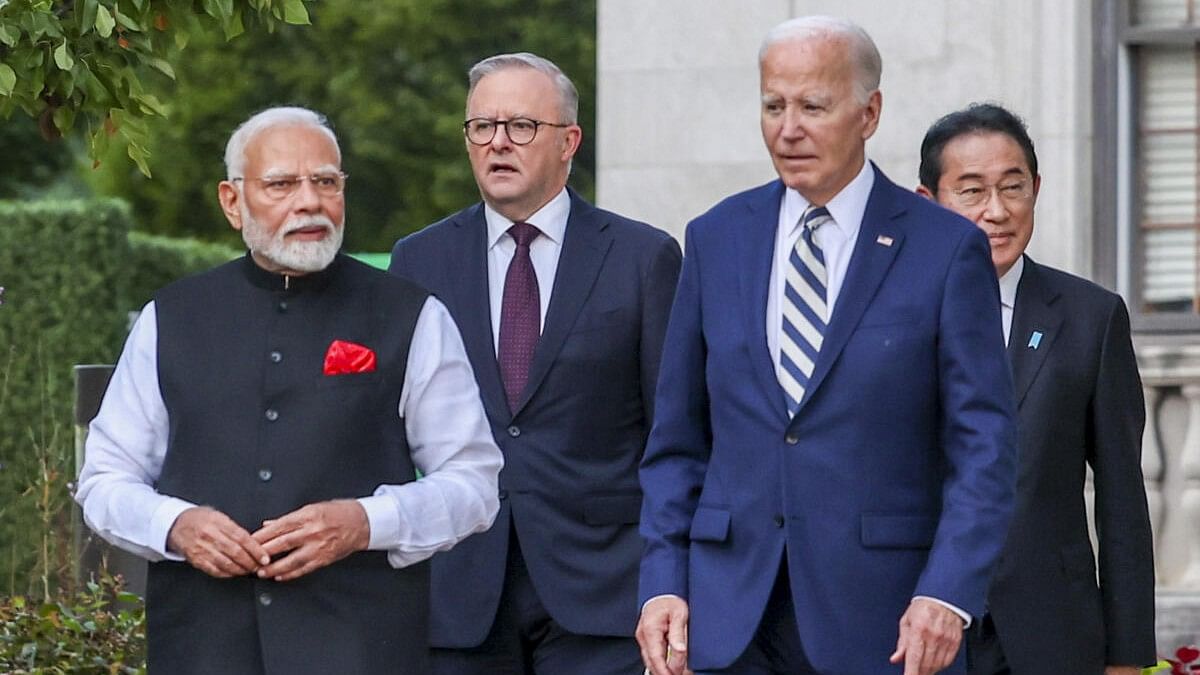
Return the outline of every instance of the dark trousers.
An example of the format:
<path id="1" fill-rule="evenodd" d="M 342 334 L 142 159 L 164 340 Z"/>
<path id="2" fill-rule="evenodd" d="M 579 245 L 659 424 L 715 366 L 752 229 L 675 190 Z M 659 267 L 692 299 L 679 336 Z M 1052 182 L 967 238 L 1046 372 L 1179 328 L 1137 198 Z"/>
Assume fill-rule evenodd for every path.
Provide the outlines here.
<path id="1" fill-rule="evenodd" d="M 740 657 L 728 668 L 711 671 L 697 671 L 696 675 L 818 675 L 809 663 L 803 651 L 796 621 L 787 568 L 787 558 L 785 554 L 761 622 L 749 645 Z"/>
<path id="2" fill-rule="evenodd" d="M 1007 663 L 994 623 L 990 614 L 985 614 L 983 618 L 966 630 L 966 644 L 968 671 L 969 675 L 1011 675 L 1011 671 Z"/>
<path id="3" fill-rule="evenodd" d="M 469 649 L 432 649 L 431 654 L 434 675 L 634 675 L 642 672 L 640 653 L 634 638 L 581 635 L 570 633 L 553 620 L 543 605 L 531 581 L 513 528 L 510 540 L 505 582 L 496 618 L 488 635 L 480 646 Z"/>

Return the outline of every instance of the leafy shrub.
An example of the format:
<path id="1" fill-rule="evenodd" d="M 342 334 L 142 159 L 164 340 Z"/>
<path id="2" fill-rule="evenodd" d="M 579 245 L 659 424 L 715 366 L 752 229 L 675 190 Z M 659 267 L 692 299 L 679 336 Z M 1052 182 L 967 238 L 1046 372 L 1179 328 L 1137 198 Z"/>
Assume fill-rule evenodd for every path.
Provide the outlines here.
<path id="1" fill-rule="evenodd" d="M 120 578 L 104 577 L 98 583 L 92 582 L 74 595 L 59 595 L 39 604 L 20 596 L 0 598 L 0 672 L 17 674 L 30 673 L 63 674 L 126 674 L 145 673 L 145 614 L 141 599 L 122 590 Z"/>
<path id="2" fill-rule="evenodd" d="M 127 269 L 128 278 L 125 302 L 129 309 L 139 309 L 150 300 L 156 290 L 181 277 L 211 268 L 239 256 L 242 252 L 224 245 L 189 239 L 180 239 L 137 232 L 130 232 L 128 237 L 131 251 L 131 256 Z M 109 362 L 115 362 L 115 357 Z"/>

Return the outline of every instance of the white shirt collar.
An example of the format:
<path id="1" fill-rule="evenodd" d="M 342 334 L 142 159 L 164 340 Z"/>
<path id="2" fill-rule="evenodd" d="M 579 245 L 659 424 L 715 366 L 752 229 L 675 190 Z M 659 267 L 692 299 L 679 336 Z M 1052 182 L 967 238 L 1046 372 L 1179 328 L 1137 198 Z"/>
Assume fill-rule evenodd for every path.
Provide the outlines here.
<path id="1" fill-rule="evenodd" d="M 853 180 L 847 185 L 825 205 L 834 221 L 835 226 L 843 233 L 844 238 L 850 240 L 857 235 L 874 182 L 874 171 L 870 162 L 864 160 L 863 166 Z M 784 195 L 782 208 L 783 212 L 782 223 L 790 223 L 789 229 L 785 234 L 792 235 L 799 226 L 800 217 L 811 203 L 795 189 L 787 188 Z"/>
<path id="2" fill-rule="evenodd" d="M 555 197 L 528 218 L 526 222 L 538 228 L 542 235 L 550 239 L 556 244 L 561 245 L 563 241 L 571 204 L 569 195 L 565 186 Z M 494 247 L 507 232 L 514 222 L 500 214 L 485 202 L 485 219 L 488 231 L 488 250 Z"/>
<path id="3" fill-rule="evenodd" d="M 999 278 L 999 285 L 1000 297 L 1002 305 L 1011 308 L 1015 308 L 1015 300 L 1019 283 L 1023 272 L 1024 264 L 1024 257 L 1022 254 L 1013 265 L 1004 275 Z"/>

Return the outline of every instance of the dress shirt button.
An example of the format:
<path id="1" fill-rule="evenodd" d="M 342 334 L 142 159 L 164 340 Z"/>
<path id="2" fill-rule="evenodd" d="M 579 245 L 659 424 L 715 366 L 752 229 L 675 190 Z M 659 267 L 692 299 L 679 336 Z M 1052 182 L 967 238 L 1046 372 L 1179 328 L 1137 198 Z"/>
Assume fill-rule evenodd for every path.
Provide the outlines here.
<path id="1" fill-rule="evenodd" d="M 271 351 L 269 357 L 271 362 L 276 364 L 281 362 L 283 358 L 281 352 L 277 351 Z"/>
<path id="2" fill-rule="evenodd" d="M 269 421 L 273 422 L 277 420 L 279 416 L 278 412 L 273 409 L 268 409 L 265 413 L 265 418 Z"/>
<path id="3" fill-rule="evenodd" d="M 272 601 L 272 598 L 270 594 L 266 592 L 261 592 L 258 597 L 258 600 L 261 605 L 265 607 L 270 605 Z"/>
<path id="4" fill-rule="evenodd" d="M 786 434 L 784 441 L 789 445 L 794 445 L 798 444 L 799 440 L 800 440 L 798 436 L 794 434 Z"/>
<path id="5" fill-rule="evenodd" d="M 258 476 L 261 481 L 265 482 L 270 481 L 273 475 L 271 470 L 267 469 L 260 469 L 258 472 Z"/>
<path id="6" fill-rule="evenodd" d="M 287 301 L 280 301 L 277 306 L 279 312 L 286 312 L 288 308 L 288 304 Z"/>
<path id="7" fill-rule="evenodd" d="M 521 432 L 520 428 L 515 425 L 507 427 L 507 431 L 510 436 L 511 437 L 515 438 L 520 436 Z"/>
<path id="8" fill-rule="evenodd" d="M 777 528 L 782 528 L 785 523 L 785 518 L 781 515 L 776 515 L 773 520 L 774 523 Z"/>

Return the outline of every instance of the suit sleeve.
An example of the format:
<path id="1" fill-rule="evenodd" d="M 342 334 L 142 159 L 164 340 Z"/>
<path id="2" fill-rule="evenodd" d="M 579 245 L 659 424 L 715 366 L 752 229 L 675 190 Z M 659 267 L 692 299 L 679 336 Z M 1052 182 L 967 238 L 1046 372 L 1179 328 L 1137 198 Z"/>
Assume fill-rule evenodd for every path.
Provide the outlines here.
<path id="1" fill-rule="evenodd" d="M 659 245 L 653 258 L 643 274 L 642 285 L 643 290 L 641 323 L 640 358 L 641 388 L 647 420 L 653 421 L 654 409 L 654 396 L 660 368 L 664 340 L 672 302 L 678 282 L 682 256 L 678 244 L 673 238 L 667 237 Z"/>
<path id="2" fill-rule="evenodd" d="M 405 239 L 401 238 L 395 244 L 391 253 L 388 270 L 389 273 L 403 278 L 407 278 L 403 271 L 405 269 L 404 258 L 404 245 Z"/>
<path id="3" fill-rule="evenodd" d="M 640 528 L 644 543 L 639 589 L 639 607 L 652 597 L 668 594 L 688 598 L 688 534 L 711 450 L 711 438 L 705 369 L 706 347 L 702 327 L 700 272 L 694 236 L 690 227 L 680 278 L 667 327 L 660 372 L 656 389 L 654 421 L 639 475 L 644 497 Z"/>
<path id="4" fill-rule="evenodd" d="M 1141 465 L 1141 443 L 1145 420 L 1144 398 L 1130 337 L 1129 319 L 1124 303 L 1118 299 L 1114 304 L 1104 334 L 1100 360 L 1096 367 L 1097 379 L 1091 405 L 1088 460 L 1094 471 L 1096 521 L 1099 538 L 1099 572 L 1106 636 L 1106 663 L 1114 665 L 1147 665 L 1156 661 L 1154 625 L 1154 569 L 1151 531 Z"/>
<path id="5" fill-rule="evenodd" d="M 938 333 L 938 359 L 942 416 L 941 436 L 947 477 L 942 489 L 942 512 L 932 549 L 914 594 L 936 598 L 957 606 L 975 617 L 981 617 L 992 572 L 1004 543 L 1013 510 L 1016 475 L 1015 407 L 1012 380 L 1004 347 L 997 282 L 985 235 L 974 227 L 962 239 L 951 261 L 943 292 Z"/>

